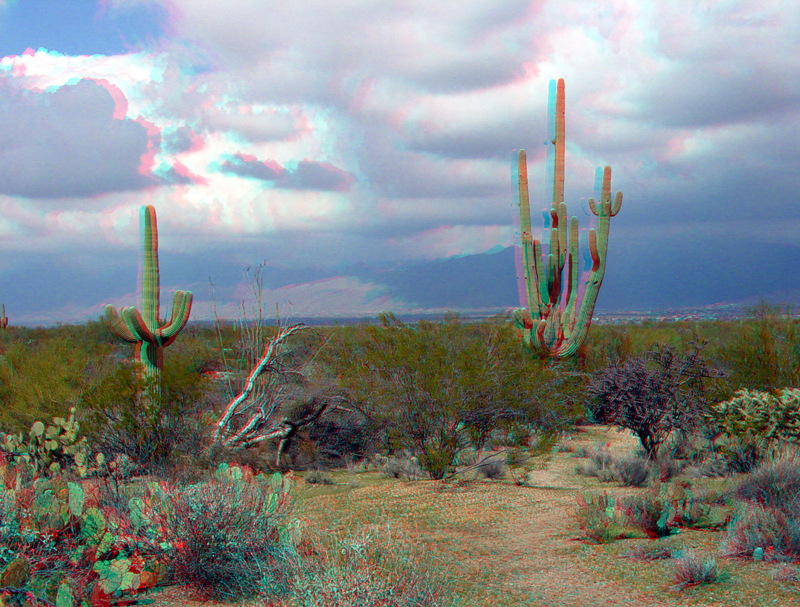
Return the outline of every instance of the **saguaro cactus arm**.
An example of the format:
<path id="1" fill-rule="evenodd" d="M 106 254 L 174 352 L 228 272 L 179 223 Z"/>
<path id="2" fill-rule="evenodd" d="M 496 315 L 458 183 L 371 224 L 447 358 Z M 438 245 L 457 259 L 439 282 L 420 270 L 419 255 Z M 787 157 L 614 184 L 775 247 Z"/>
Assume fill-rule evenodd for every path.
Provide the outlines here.
<path id="1" fill-rule="evenodd" d="M 104 312 L 105 320 L 111 332 L 123 341 L 136 344 L 135 359 L 142 363 L 145 374 L 158 376 L 162 367 L 162 348 L 171 344 L 187 323 L 190 315 L 192 299 L 192 292 L 177 291 L 174 296 L 170 321 L 162 326 L 159 325 L 160 291 L 158 259 L 158 238 L 156 213 L 152 204 L 140 208 L 140 220 L 142 239 L 141 312 L 134 307 L 124 307 L 118 313 L 112 305 L 106 305 Z"/>
<path id="2" fill-rule="evenodd" d="M 565 94 L 564 79 L 550 82 L 549 107 L 549 143 L 547 165 L 547 178 L 552 190 L 549 239 L 550 247 L 545 271 L 541 242 L 532 238 L 526 155 L 524 149 L 513 153 L 512 168 L 512 181 L 517 191 L 520 212 L 523 255 L 523 276 L 528 308 L 514 310 L 514 324 L 522 330 L 523 344 L 544 357 L 566 357 L 574 354 L 585 339 L 591 320 L 597 296 L 604 274 L 610 218 L 619 212 L 623 194 L 618 191 L 612 207 L 611 198 L 611 168 L 606 166 L 603 172 L 600 202 L 589 199 L 590 210 L 598 217 L 598 228 L 589 230 L 588 247 L 592 262 L 591 272 L 582 301 L 578 307 L 578 219 L 572 216 L 567 233 L 567 209 L 564 200 L 565 132 Z M 562 311 L 561 303 L 564 283 L 566 283 L 565 305 Z M 563 274 L 566 264 L 567 274 Z"/>

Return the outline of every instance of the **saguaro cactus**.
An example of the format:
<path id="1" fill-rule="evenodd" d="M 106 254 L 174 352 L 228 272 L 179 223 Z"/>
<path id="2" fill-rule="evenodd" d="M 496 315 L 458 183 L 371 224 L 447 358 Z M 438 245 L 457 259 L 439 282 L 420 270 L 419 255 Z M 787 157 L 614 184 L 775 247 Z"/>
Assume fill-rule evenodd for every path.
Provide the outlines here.
<path id="1" fill-rule="evenodd" d="M 157 389 L 163 364 L 163 348 L 171 344 L 188 321 L 191 308 L 192 292 L 177 291 L 174 296 L 172 312 L 169 322 L 163 325 L 159 325 L 160 288 L 158 258 L 158 234 L 155 208 L 151 205 L 140 207 L 141 245 L 142 251 L 141 286 L 141 313 L 134 307 L 121 308 L 119 315 L 112 305 L 105 306 L 105 320 L 111 332 L 123 341 L 136 344 L 134 355 L 135 360 L 140 363 L 143 376 L 155 379 Z"/>
<path id="2" fill-rule="evenodd" d="M 6 328 L 8 325 L 8 319 L 5 315 L 5 307 L 3 303 L 0 307 L 2 308 L 0 312 L 0 328 Z"/>
<path id="3" fill-rule="evenodd" d="M 513 151 L 512 182 L 517 189 L 522 232 L 523 266 L 527 308 L 516 309 L 513 314 L 515 326 L 521 329 L 523 344 L 543 357 L 564 358 L 573 355 L 584 341 L 590 325 L 599 289 L 604 276 L 610 219 L 620 211 L 623 193 L 617 192 L 613 205 L 611 201 L 611 167 L 605 166 L 602 176 L 602 192 L 598 203 L 591 197 L 588 202 L 591 210 L 598 218 L 598 228 L 589 230 L 588 245 L 592 263 L 591 271 L 582 302 L 577 306 L 578 284 L 578 218 L 573 216 L 570 223 L 569 240 L 567 234 L 567 210 L 564 199 L 565 117 L 564 79 L 550 80 L 549 103 L 547 177 L 552 186 L 550 245 L 546 271 L 543 266 L 541 242 L 532 238 L 526 157 L 525 150 Z M 565 310 L 561 309 L 562 288 L 565 281 L 567 289 Z M 566 261 L 568 274 L 561 279 Z"/>

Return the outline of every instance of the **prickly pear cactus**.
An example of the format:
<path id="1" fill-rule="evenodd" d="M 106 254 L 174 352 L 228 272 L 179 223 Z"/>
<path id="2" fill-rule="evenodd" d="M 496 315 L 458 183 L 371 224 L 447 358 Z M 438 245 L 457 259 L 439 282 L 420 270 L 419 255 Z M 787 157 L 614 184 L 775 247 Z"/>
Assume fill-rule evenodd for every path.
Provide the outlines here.
<path id="1" fill-rule="evenodd" d="M 589 538 L 601 543 L 608 543 L 624 535 L 625 517 L 623 503 L 619 498 L 615 499 L 612 491 L 604 491 L 602 495 L 593 493 L 589 491 L 584 491 L 576 496 L 578 507 L 571 513 L 577 518 L 581 529 L 586 531 Z"/>
<path id="2" fill-rule="evenodd" d="M 86 438 L 77 439 L 80 425 L 74 418 L 76 409 L 72 407 L 68 418 L 53 417 L 54 425 L 46 426 L 40 421 L 35 421 L 28 434 L 28 441 L 25 442 L 23 433 L 0 435 L 0 449 L 10 456 L 10 465 L 22 461 L 33 466 L 35 476 L 49 476 L 60 473 L 63 465 L 72 464 L 82 479 L 90 472 L 87 454 L 88 448 Z M 103 455 L 99 453 L 96 456 L 97 467 L 101 468 L 104 462 Z"/>
<path id="3" fill-rule="evenodd" d="M 660 537 L 668 535 L 678 528 L 701 528 L 718 529 L 725 526 L 728 521 L 720 509 L 696 499 L 691 489 L 691 483 L 687 481 L 678 481 L 667 483 L 655 483 L 650 489 L 650 493 L 653 497 L 654 505 L 660 514 L 656 526 Z M 626 509 L 632 507 L 633 500 L 626 505 Z"/>
<path id="4" fill-rule="evenodd" d="M 30 486 L 4 490 L 2 496 L 4 503 L 14 503 L 14 521 L 20 537 L 32 538 L 22 546 L 17 546 L 20 554 L 0 571 L 0 585 L 29 589 L 55 603 L 59 607 L 75 606 L 96 607 L 113 604 L 112 600 L 128 593 L 135 593 L 154 586 L 166 576 L 167 564 L 159 557 L 172 548 L 169 544 L 154 542 L 153 538 L 163 537 L 163 530 L 155 530 L 140 504 L 129 503 L 133 511 L 140 505 L 138 518 L 132 517 L 133 525 L 125 523 L 113 509 L 101 509 L 96 485 L 69 481 L 58 475 L 49 478 L 37 477 Z M 55 580 L 46 573 L 58 569 L 52 559 L 60 560 L 71 574 L 70 579 Z M 5 524 L 0 530 L 1 535 L 8 528 Z"/>

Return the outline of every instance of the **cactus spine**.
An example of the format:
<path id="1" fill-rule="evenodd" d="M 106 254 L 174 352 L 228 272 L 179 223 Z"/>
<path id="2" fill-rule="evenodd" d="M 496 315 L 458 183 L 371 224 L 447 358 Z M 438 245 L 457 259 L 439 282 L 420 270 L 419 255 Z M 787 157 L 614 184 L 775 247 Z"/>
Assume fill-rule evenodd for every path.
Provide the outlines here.
<path id="1" fill-rule="evenodd" d="M 134 307 L 121 308 L 119 315 L 112 305 L 105 306 L 105 320 L 110 331 L 119 338 L 128 343 L 135 343 L 134 359 L 139 364 L 144 377 L 155 380 L 155 389 L 158 390 L 163 362 L 163 349 L 174 341 L 189 319 L 192 300 L 192 292 L 177 291 L 174 296 L 172 312 L 169 322 L 161 326 L 159 317 L 160 295 L 158 256 L 158 234 L 155 208 L 151 205 L 140 207 L 140 217 L 142 256 L 141 283 L 141 313 Z"/>
<path id="2" fill-rule="evenodd" d="M 595 304 L 604 275 L 610 218 L 619 212 L 623 194 L 618 191 L 612 206 L 611 197 L 611 168 L 606 165 L 602 175 L 602 192 L 598 203 L 592 198 L 588 200 L 591 211 L 598 216 L 598 228 L 589 230 L 588 244 L 592 262 L 591 272 L 581 304 L 576 306 L 578 290 L 578 218 L 572 216 L 569 227 L 569 240 L 567 233 L 567 209 L 564 200 L 565 118 L 564 79 L 559 79 L 557 86 L 554 80 L 550 81 L 548 112 L 550 116 L 548 139 L 547 179 L 552 185 L 550 248 L 546 272 L 543 266 L 541 241 L 532 238 L 526 157 L 525 150 L 513 151 L 512 182 L 517 190 L 520 210 L 523 256 L 523 269 L 528 307 L 514 310 L 514 325 L 522 330 L 523 345 L 545 358 L 563 358 L 574 355 L 585 339 L 590 325 Z M 566 261 L 568 272 L 564 279 L 567 289 L 565 310 L 561 309 L 560 302 L 563 286 L 561 277 Z"/>

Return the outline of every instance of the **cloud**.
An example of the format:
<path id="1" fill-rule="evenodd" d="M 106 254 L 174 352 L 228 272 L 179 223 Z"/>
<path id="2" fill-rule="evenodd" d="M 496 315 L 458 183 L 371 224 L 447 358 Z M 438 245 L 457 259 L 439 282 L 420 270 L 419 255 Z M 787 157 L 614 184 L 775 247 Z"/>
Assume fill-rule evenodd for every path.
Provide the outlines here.
<path id="1" fill-rule="evenodd" d="M 622 213 L 612 221 L 609 257 L 624 256 L 640 268 L 659 235 L 689 231 L 695 240 L 729 233 L 744 252 L 766 233 L 782 245 L 794 242 L 800 172 L 796 153 L 800 124 L 797 9 L 783 0 L 700 3 L 689 0 L 661 3 L 615 0 L 596 6 L 583 0 L 468 0 L 436 3 L 307 0 L 304 4 L 229 0 L 223 12 L 213 0 L 107 0 L 106 22 L 123 19 L 130 6 L 151 13 L 154 35 L 138 51 L 110 56 L 72 56 L 43 51 L 0 60 L 0 211 L 0 249 L 32 255 L 81 251 L 105 267 L 118 259 L 110 251 L 125 247 L 131 260 L 136 260 L 138 205 L 157 206 L 166 260 L 170 249 L 195 256 L 176 266 L 175 285 L 189 272 L 218 273 L 208 260 L 223 254 L 243 266 L 267 258 L 295 267 L 430 259 L 511 244 L 516 201 L 510 179 L 511 149 L 527 149 L 534 232 L 541 236 L 544 201 L 547 81 L 564 76 L 567 88 L 565 201 L 583 229 L 597 221 L 582 215 L 580 199 L 592 196 L 596 166 L 613 167 L 613 189 L 625 192 Z M 659 294 L 655 280 L 681 282 L 680 272 L 664 272 L 646 287 Z M 681 242 L 668 239 L 656 243 L 665 260 Z M 8 255 L 3 263 L 22 268 L 28 260 Z M 749 267 L 750 256 L 743 252 L 735 263 Z"/>
<path id="2" fill-rule="evenodd" d="M 273 161 L 260 161 L 251 155 L 235 154 L 223 160 L 220 166 L 220 171 L 260 180 L 273 182 L 274 187 L 282 189 L 332 191 L 348 191 L 353 181 L 352 175 L 328 163 L 304 160 L 296 163 L 294 167 L 290 165 L 288 169 Z"/>
<path id="3" fill-rule="evenodd" d="M 0 87 L 0 193 L 31 198 L 58 198 L 85 197 L 119 191 L 140 190 L 157 183 L 139 170 L 150 143 L 147 127 L 132 120 L 115 118 L 115 100 L 106 88 L 90 80 L 82 80 L 77 83 L 56 88 L 51 92 L 13 92 L 9 86 Z"/>
<path id="4" fill-rule="evenodd" d="M 162 130 L 161 147 L 163 152 L 171 154 L 179 154 L 190 151 L 196 151 L 204 147 L 204 139 L 191 128 L 187 126 L 175 127 Z"/>
<path id="5" fill-rule="evenodd" d="M 218 110 L 210 111 L 204 116 L 203 125 L 213 131 L 229 131 L 249 142 L 281 141 L 297 137 L 305 131 L 307 126 L 297 111 L 279 111 L 272 109 L 254 111 L 250 108 L 238 108 L 233 111 L 222 111 Z"/>

